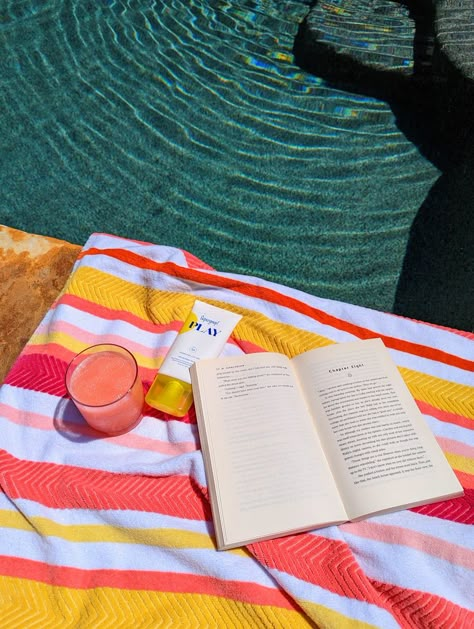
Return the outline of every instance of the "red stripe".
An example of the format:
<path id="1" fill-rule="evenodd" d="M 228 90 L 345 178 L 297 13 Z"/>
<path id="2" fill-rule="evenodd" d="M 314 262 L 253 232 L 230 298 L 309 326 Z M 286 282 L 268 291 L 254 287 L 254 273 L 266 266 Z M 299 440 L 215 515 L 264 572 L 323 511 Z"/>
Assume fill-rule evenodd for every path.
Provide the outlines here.
<path id="1" fill-rule="evenodd" d="M 207 489 L 201 486 L 192 478 L 180 475 L 153 477 L 135 474 L 122 474 L 58 464 L 19 460 L 4 451 L 0 451 L 0 485 L 5 493 L 11 498 L 32 500 L 51 508 L 106 510 L 132 510 L 159 513 L 182 518 L 211 521 L 211 515 L 207 495 Z"/>
<path id="2" fill-rule="evenodd" d="M 67 365 L 76 354 L 63 346 L 55 343 L 47 343 L 45 344 L 27 344 L 23 350 L 16 369 L 28 371 L 31 379 L 31 374 L 32 370 L 39 366 L 38 361 L 54 359 Z M 156 368 L 150 368 L 139 365 L 139 371 L 143 384 L 149 386 L 158 372 Z M 32 382 L 30 381 L 21 386 L 26 389 L 31 389 Z M 104 337 L 97 337 L 96 342 L 102 342 Z M 126 343 L 120 343 L 125 347 Z M 15 378 L 20 377 L 16 373 Z"/>
<path id="3" fill-rule="evenodd" d="M 380 594 L 369 579 L 361 569 L 347 544 L 341 541 L 331 540 L 312 534 L 300 534 L 295 536 L 291 536 L 250 545 L 249 549 L 262 564 L 276 570 L 285 572 L 307 582 L 347 598 L 365 602 L 387 610 L 400 624 L 403 619 L 399 611 L 392 609 L 389 596 Z"/>
<path id="4" fill-rule="evenodd" d="M 1 573 L 6 576 L 37 581 L 52 585 L 78 589 L 85 589 L 106 587 L 130 590 L 199 594 L 223 597 L 227 599 L 245 602 L 254 605 L 272 605 L 280 608 L 300 610 L 283 591 L 250 582 L 212 578 L 208 576 L 155 571 L 119 570 L 85 570 L 48 564 L 21 558 L 0 556 Z"/>
<path id="5" fill-rule="evenodd" d="M 423 414 L 430 415 L 443 422 L 469 429 L 474 429 L 474 423 L 473 419 L 439 409 L 425 402 L 417 400 L 417 404 L 420 410 Z"/>
<path id="6" fill-rule="evenodd" d="M 43 344 L 36 344 L 30 343 L 25 346 L 20 356 L 20 360 L 25 359 L 21 364 L 23 368 L 28 368 L 26 358 L 37 355 L 39 360 L 41 355 L 46 355 L 54 358 L 59 361 L 61 361 L 67 365 L 75 354 L 64 346 L 57 343 L 50 342 Z"/>
<path id="7" fill-rule="evenodd" d="M 464 495 L 456 498 L 445 500 L 411 509 L 415 512 L 425 515 L 468 525 L 474 525 L 474 489 L 470 488 L 464 488 Z"/>
<path id="8" fill-rule="evenodd" d="M 392 612 L 399 620 L 401 627 L 409 629 L 418 628 L 422 629 L 440 627 L 457 629 L 473 627 L 473 615 L 472 611 L 459 606 L 443 597 L 433 594 L 371 580 L 374 587 L 389 604 Z"/>
<path id="9" fill-rule="evenodd" d="M 65 375 L 67 367 L 74 354 L 56 343 L 42 346 L 27 346 L 15 363 L 5 379 L 5 383 L 27 390 L 36 391 L 66 398 L 68 394 L 65 385 Z M 178 418 L 156 410 L 145 404 L 143 411 L 145 415 L 165 421 L 179 421 L 193 424 L 197 423 L 193 406 L 185 417 Z M 146 369 L 140 366 L 140 374 L 146 394 L 156 374 L 156 370 Z"/>
<path id="10" fill-rule="evenodd" d="M 419 356 L 470 371 L 474 371 L 474 362 L 448 353 L 441 350 L 401 339 L 384 335 L 364 327 L 342 320 L 323 311 L 312 307 L 294 298 L 287 296 L 267 287 L 252 285 L 235 279 L 204 272 L 194 269 L 188 269 L 171 262 L 160 263 L 143 257 L 133 252 L 120 249 L 104 249 L 92 248 L 81 253 L 79 257 L 84 257 L 88 255 L 106 255 L 137 267 L 162 273 L 198 283 L 216 286 L 252 297 L 283 306 L 310 317 L 324 324 L 349 333 L 361 339 L 382 338 L 386 346 L 393 349 Z"/>
<path id="11" fill-rule="evenodd" d="M 474 490 L 474 474 L 471 474 L 459 471 L 460 470 L 455 470 L 456 475 L 459 481 L 464 489 Z M 474 505 L 473 508 L 474 510 Z"/>
<path id="12" fill-rule="evenodd" d="M 5 382 L 11 386 L 20 387 L 24 389 L 43 392 L 60 397 L 65 397 L 67 394 L 65 384 L 65 375 L 68 363 L 69 362 L 48 354 L 32 354 L 24 353 L 17 359 L 7 375 Z"/>
<path id="13" fill-rule="evenodd" d="M 304 533 L 252 544 L 249 548 L 258 560 L 270 568 L 285 572 L 309 583 L 314 584 L 342 596 L 378 605 L 383 607 L 383 603 L 360 568 L 349 547 L 345 542 L 327 539 L 317 535 Z"/>

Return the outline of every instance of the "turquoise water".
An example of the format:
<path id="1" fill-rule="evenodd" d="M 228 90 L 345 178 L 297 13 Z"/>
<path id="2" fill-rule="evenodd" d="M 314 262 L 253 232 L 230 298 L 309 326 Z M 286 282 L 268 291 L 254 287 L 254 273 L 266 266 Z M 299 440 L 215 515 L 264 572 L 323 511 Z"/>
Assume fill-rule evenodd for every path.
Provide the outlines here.
<path id="1" fill-rule="evenodd" d="M 184 248 L 221 270 L 257 275 L 322 296 L 391 311 L 412 221 L 439 172 L 400 131 L 391 108 L 385 102 L 332 87 L 315 73 L 306 73 L 294 63 L 292 49 L 298 27 L 311 6 L 309 2 L 267 0 L 241 1 L 224 0 L 158 1 L 0 0 L 0 223 L 82 244 L 93 231 L 102 231 Z M 387 42 L 395 34 L 396 55 L 382 50 L 388 63 L 409 64 L 413 35 L 405 8 L 397 4 L 395 17 L 387 21 Z M 354 48 L 377 51 L 361 21 L 352 41 Z M 333 1 L 333 14 L 337 16 L 338 3 Z"/>

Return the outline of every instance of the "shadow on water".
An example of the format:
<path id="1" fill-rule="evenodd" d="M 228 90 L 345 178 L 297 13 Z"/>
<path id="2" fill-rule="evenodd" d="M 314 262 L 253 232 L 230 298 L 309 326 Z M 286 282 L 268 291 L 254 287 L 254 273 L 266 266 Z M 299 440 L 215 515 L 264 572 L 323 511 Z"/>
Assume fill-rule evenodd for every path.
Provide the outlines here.
<path id="1" fill-rule="evenodd" d="M 409 74 L 397 69 L 389 69 L 365 63 L 346 53 L 337 51 L 329 44 L 318 40 L 311 32 L 306 19 L 300 26 L 294 44 L 295 61 L 301 68 L 322 78 L 336 88 L 386 101 L 392 109 L 398 127 L 441 172 L 418 211 L 411 227 L 404 260 L 398 283 L 393 310 L 397 314 L 470 331 L 474 328 L 474 118 L 474 82 L 460 72 L 443 52 L 435 36 L 435 10 L 431 0 L 409 3 L 398 0 L 398 4 L 409 8 L 409 17 L 414 21 L 413 67 Z"/>

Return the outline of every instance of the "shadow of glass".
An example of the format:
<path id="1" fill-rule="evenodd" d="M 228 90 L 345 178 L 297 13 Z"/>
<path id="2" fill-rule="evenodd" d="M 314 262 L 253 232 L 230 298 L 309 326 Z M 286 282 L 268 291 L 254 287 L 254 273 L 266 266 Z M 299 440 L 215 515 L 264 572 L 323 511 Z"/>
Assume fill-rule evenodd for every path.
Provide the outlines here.
<path id="1" fill-rule="evenodd" d="M 109 436 L 101 432 L 95 430 L 88 425 L 72 401 L 67 398 L 61 398 L 56 407 L 53 419 L 53 425 L 55 429 L 61 436 L 69 441 L 76 443 L 88 443 L 93 440 L 108 438 Z"/>

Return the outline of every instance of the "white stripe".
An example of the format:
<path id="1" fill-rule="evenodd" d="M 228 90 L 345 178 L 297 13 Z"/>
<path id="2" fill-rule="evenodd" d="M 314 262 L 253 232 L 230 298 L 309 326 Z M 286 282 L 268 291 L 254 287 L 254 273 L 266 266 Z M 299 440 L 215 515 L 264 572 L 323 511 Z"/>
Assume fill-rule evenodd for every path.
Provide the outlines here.
<path id="1" fill-rule="evenodd" d="M 424 375 L 436 377 L 447 381 L 469 386 L 473 386 L 473 379 L 472 372 L 451 365 L 415 355 L 396 350 L 389 349 L 393 359 L 396 364 L 401 367 L 405 367 L 411 370 L 417 371 Z M 449 351 L 447 353 L 453 353 Z"/>
<path id="2" fill-rule="evenodd" d="M 56 566 L 86 570 L 112 570 L 129 571 L 172 572 L 179 574 L 203 575 L 213 579 L 239 581 L 256 584 L 275 589 L 274 581 L 265 569 L 254 559 L 249 556 L 230 552 L 220 554 L 217 562 L 215 548 L 184 548 L 161 546 L 158 534 L 156 546 L 150 542 L 146 545 L 137 543 L 97 541 L 71 541 L 56 537 L 51 538 L 40 536 L 35 531 L 31 532 L 10 528 L 0 536 L 0 555 L 21 558 L 45 563 L 45 545 L 50 539 L 55 542 L 48 544 L 47 564 Z M 134 529 L 129 527 L 120 531 L 133 540 Z"/>
<path id="3" fill-rule="evenodd" d="M 474 431 L 471 429 L 465 428 L 439 420 L 432 416 L 424 413 L 423 416 L 428 425 L 435 436 L 440 438 L 451 439 L 458 442 L 462 445 L 474 447 Z"/>
<path id="4" fill-rule="evenodd" d="M 20 413 L 33 413 L 43 415 L 48 418 L 64 419 L 84 425 L 84 421 L 70 400 L 38 391 L 27 390 L 4 384 L 0 390 L 0 402 L 12 407 Z M 145 415 L 139 425 L 134 429 L 133 433 L 148 438 L 171 443 L 197 443 L 198 435 L 197 425 L 177 420 L 162 420 Z M 107 445 L 118 446 L 117 442 L 111 439 L 103 441 Z M 53 420 L 49 419 L 52 429 Z"/>
<path id="5" fill-rule="evenodd" d="M 18 459 L 41 463 L 45 461 L 44 452 L 48 452 L 48 463 L 71 466 L 84 469 L 98 470 L 113 473 L 145 475 L 149 477 L 168 477 L 177 475 L 190 477 L 201 486 L 206 487 L 206 479 L 200 451 L 173 455 L 160 453 L 155 451 L 137 450 L 118 446 L 104 445 L 104 439 L 93 439 L 89 441 L 77 435 L 66 444 L 66 439 L 60 440 L 52 438 L 48 440 L 42 440 L 37 429 L 24 429 L 15 434 L 6 430 L 4 420 L 0 425 L 3 436 L 2 441 L 2 448 Z M 22 445 L 22 440 L 28 440 L 30 447 Z"/>
<path id="6" fill-rule="evenodd" d="M 298 599 L 314 603 L 336 611 L 350 619 L 372 624 L 385 629 L 399 629 L 399 626 L 389 612 L 371 603 L 343 596 L 324 588 L 302 580 L 278 570 L 272 570 L 272 572 L 279 583 L 281 583 L 285 590 L 292 594 Z"/>
<path id="7" fill-rule="evenodd" d="M 344 537 L 363 571 L 368 577 L 401 587 L 432 593 L 456 604 L 474 610 L 474 601 L 472 595 L 472 589 L 473 571 L 451 563 L 433 555 L 425 555 L 422 551 L 400 544 L 383 542 L 351 535 L 348 528 L 344 532 Z M 459 540 L 460 545 L 466 546 L 467 536 Z M 433 548 L 433 554 L 437 549 Z"/>
<path id="8" fill-rule="evenodd" d="M 185 267 L 188 265 L 183 251 L 174 247 L 163 245 L 158 245 L 151 243 L 138 243 L 119 237 L 115 237 L 105 233 L 96 233 L 91 235 L 83 247 L 83 252 L 90 248 L 107 249 L 122 249 L 134 252 L 143 257 L 157 261 L 165 260 L 170 261 Z"/>
<path id="9" fill-rule="evenodd" d="M 134 510 L 93 510 L 76 508 L 72 509 L 64 508 L 53 508 L 32 500 L 21 498 L 15 499 L 14 503 L 6 494 L 0 493 L 0 510 L 8 511 L 21 514 L 28 519 L 35 518 L 44 518 L 61 525 L 84 526 L 102 525 L 106 524 L 118 528 L 155 529 L 175 529 L 197 533 L 207 536 L 213 533 L 212 522 L 198 519 L 176 517 L 165 514 Z"/>

